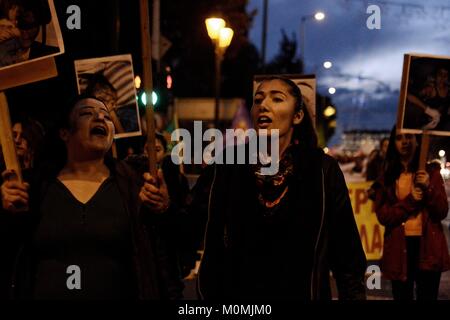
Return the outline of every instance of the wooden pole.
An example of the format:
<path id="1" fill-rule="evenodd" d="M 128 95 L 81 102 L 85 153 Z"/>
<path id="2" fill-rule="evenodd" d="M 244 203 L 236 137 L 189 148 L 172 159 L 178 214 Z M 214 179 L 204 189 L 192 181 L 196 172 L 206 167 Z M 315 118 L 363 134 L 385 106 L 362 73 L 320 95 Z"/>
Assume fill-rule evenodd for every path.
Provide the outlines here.
<path id="1" fill-rule="evenodd" d="M 152 176 L 156 178 L 157 171 L 156 162 L 155 139 L 155 127 L 153 109 L 152 93 L 153 91 L 152 70 L 151 51 L 151 42 L 149 22 L 149 0 L 140 0 L 140 13 L 141 35 L 142 56 L 143 68 L 143 86 L 146 97 L 146 114 L 147 136 L 147 152 L 149 159 L 149 171 Z"/>
<path id="2" fill-rule="evenodd" d="M 9 111 L 7 100 L 4 92 L 0 92 L 0 141 L 7 170 L 13 170 L 16 172 L 18 181 L 21 183 L 23 182 L 20 164 L 19 164 L 12 134 L 12 129 Z"/>
<path id="3" fill-rule="evenodd" d="M 220 130 L 219 122 L 220 102 L 221 74 L 221 70 L 222 54 L 223 56 L 222 50 L 219 46 L 218 42 L 216 42 L 215 45 L 215 99 L 214 120 L 214 124 L 215 128 Z"/>
<path id="4" fill-rule="evenodd" d="M 152 56 L 156 61 L 156 74 L 159 75 L 161 71 L 161 60 L 160 51 L 161 53 L 160 46 L 161 41 L 160 32 L 160 0 L 153 0 L 153 14 L 152 19 L 153 17 L 152 26 Z"/>
<path id="5" fill-rule="evenodd" d="M 113 158 L 118 159 L 117 150 L 117 148 L 115 140 L 114 139 L 111 147 L 112 153 Z"/>
<path id="6" fill-rule="evenodd" d="M 419 161 L 419 170 L 425 170 L 426 166 L 429 148 L 429 142 L 430 136 L 427 130 L 426 130 L 424 131 L 423 132 L 421 146 Z"/>

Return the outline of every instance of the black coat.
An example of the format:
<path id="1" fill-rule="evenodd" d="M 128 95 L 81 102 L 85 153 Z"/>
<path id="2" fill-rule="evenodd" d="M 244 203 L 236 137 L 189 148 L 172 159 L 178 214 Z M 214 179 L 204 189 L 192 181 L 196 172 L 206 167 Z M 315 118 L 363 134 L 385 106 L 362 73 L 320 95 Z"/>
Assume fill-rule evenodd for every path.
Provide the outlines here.
<path id="1" fill-rule="evenodd" d="M 141 206 L 138 197 L 139 187 L 133 171 L 125 163 L 107 160 L 106 163 L 116 180 L 131 221 L 131 230 L 133 249 L 133 264 L 138 286 L 138 298 L 143 299 L 176 299 L 182 297 L 182 284 L 179 278 L 171 272 L 164 244 L 160 240 L 157 229 L 148 223 L 147 215 L 152 215 L 145 207 Z M 30 241 L 36 227 L 40 220 L 39 211 L 40 199 L 42 199 L 48 185 L 48 180 L 36 173 L 31 183 L 30 196 L 30 212 L 21 213 L 10 219 L 11 227 L 15 228 L 16 239 L 22 238 L 23 242 L 15 260 L 11 284 L 11 299 L 31 299 L 33 272 L 32 253 L 30 249 Z"/>
<path id="2" fill-rule="evenodd" d="M 304 262 L 304 268 L 288 276 L 294 279 L 302 277 L 304 288 L 298 288 L 297 298 L 309 300 L 331 299 L 329 276 L 331 270 L 336 281 L 340 299 L 365 299 L 364 277 L 366 266 L 366 260 L 355 221 L 344 177 L 336 161 L 323 153 L 320 149 L 309 151 L 294 149 L 294 177 L 289 183 L 290 196 L 287 205 L 288 210 L 293 210 L 302 216 L 302 223 L 288 228 L 302 235 L 303 243 L 288 244 L 294 251 L 285 255 L 286 259 L 291 255 L 300 255 Z M 235 279 L 241 265 L 240 259 L 253 253 L 243 251 L 245 235 L 254 229 L 254 222 L 250 218 L 255 209 L 255 182 L 249 165 L 216 165 L 210 167 L 200 178 L 195 189 L 197 199 L 203 195 L 203 200 L 195 200 L 198 209 L 203 204 L 208 216 L 204 241 L 204 253 L 199 273 L 198 285 L 201 298 L 212 300 L 227 298 L 243 298 L 241 283 Z M 273 274 L 267 274 L 266 277 L 274 277 L 281 270 L 273 270 Z"/>

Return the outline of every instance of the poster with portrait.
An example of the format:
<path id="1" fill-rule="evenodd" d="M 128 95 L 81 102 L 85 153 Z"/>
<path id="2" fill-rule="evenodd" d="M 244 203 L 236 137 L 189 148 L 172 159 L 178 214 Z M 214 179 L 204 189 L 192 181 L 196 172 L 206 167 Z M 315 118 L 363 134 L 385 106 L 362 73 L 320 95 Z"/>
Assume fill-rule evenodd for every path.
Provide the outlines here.
<path id="1" fill-rule="evenodd" d="M 77 80 L 78 93 L 85 93 L 96 97 L 105 102 L 110 112 L 115 128 L 115 138 L 121 138 L 141 135 L 141 124 L 136 96 L 132 59 L 131 55 L 122 55 L 80 60 L 75 60 L 75 69 Z"/>
<path id="2" fill-rule="evenodd" d="M 0 89 L 5 89 L 10 87 L 45 79 L 57 75 L 56 68 L 53 68 L 54 61 L 53 57 L 64 52 L 64 45 L 54 5 L 53 0 L 0 0 Z M 53 69 L 47 72 L 46 68 L 51 68 Z"/>
<path id="3" fill-rule="evenodd" d="M 404 58 L 403 71 L 398 111 L 397 126 L 402 132 L 409 133 L 419 134 L 426 130 L 433 135 L 450 136 L 450 85 L 449 80 L 450 60 L 450 56 L 441 56 L 418 54 L 405 54 Z"/>
<path id="4" fill-rule="evenodd" d="M 253 87 L 254 94 L 260 82 L 269 77 L 274 76 L 282 76 L 287 78 L 294 82 L 300 89 L 302 94 L 303 101 L 311 117 L 313 125 L 316 126 L 316 80 L 315 75 L 307 75 L 293 74 L 291 75 L 258 75 L 254 76 Z"/>

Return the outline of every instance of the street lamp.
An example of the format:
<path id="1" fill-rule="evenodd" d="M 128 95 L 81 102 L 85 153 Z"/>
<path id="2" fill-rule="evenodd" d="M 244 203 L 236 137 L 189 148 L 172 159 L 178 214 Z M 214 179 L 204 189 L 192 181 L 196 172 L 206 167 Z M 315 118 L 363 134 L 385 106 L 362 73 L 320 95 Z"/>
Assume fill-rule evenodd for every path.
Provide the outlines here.
<path id="1" fill-rule="evenodd" d="M 304 16 L 301 17 L 300 30 L 300 57 L 304 66 L 305 67 L 306 67 L 305 58 L 305 24 L 307 20 L 312 20 L 321 21 L 325 19 L 325 15 L 324 13 L 319 11 L 312 15 L 308 15 Z"/>
<path id="2" fill-rule="evenodd" d="M 325 61 L 323 64 L 324 68 L 326 69 L 330 69 L 332 66 L 332 62 L 328 61 Z"/>
<path id="3" fill-rule="evenodd" d="M 332 87 L 331 86 L 328 90 L 329 94 L 333 95 L 334 94 L 336 93 L 336 88 Z"/>
<path id="4" fill-rule="evenodd" d="M 220 95 L 221 73 L 221 63 L 223 59 L 224 54 L 227 48 L 230 44 L 234 33 L 232 29 L 225 27 L 225 23 L 224 19 L 212 17 L 205 20 L 205 22 L 207 29 L 208 35 L 213 42 L 215 50 L 215 107 L 214 120 L 215 128 L 219 128 L 219 113 Z"/>
<path id="5" fill-rule="evenodd" d="M 324 13 L 319 11 L 320 12 L 315 13 L 314 18 L 318 21 L 320 21 L 324 19 L 325 18 L 325 14 Z"/>
<path id="6" fill-rule="evenodd" d="M 336 114 L 336 109 L 332 106 L 328 106 L 323 112 L 324 116 L 328 118 L 329 118 Z"/>

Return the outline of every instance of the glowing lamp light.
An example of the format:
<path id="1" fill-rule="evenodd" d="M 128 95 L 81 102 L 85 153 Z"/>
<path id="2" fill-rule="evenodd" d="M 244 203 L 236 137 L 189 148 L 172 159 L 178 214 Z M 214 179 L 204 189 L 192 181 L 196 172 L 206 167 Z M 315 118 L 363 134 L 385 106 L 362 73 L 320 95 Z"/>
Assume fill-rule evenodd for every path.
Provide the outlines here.
<path id="1" fill-rule="evenodd" d="M 139 89 L 141 86 L 141 82 L 142 82 L 140 77 L 138 76 L 136 76 L 134 80 L 135 85 L 136 89 Z"/>
<path id="2" fill-rule="evenodd" d="M 450 177 L 450 170 L 446 168 L 442 168 L 440 171 L 441 176 L 442 174 L 443 179 L 449 179 Z"/>
<path id="3" fill-rule="evenodd" d="M 233 37 L 234 32 L 233 31 L 231 28 L 222 28 L 219 33 L 219 47 L 224 48 L 228 47 L 230 44 Z"/>
<path id="4" fill-rule="evenodd" d="M 325 117 L 330 117 L 336 114 L 336 109 L 332 106 L 328 106 L 324 111 L 323 113 Z"/>
<path id="5" fill-rule="evenodd" d="M 171 89 L 173 84 L 173 80 L 171 76 L 169 75 L 167 75 L 166 79 L 167 89 Z"/>
<path id="6" fill-rule="evenodd" d="M 321 20 L 325 19 L 325 15 L 324 13 L 319 11 L 320 12 L 315 13 L 314 17 L 317 21 L 321 21 Z"/>
<path id="7" fill-rule="evenodd" d="M 332 62 L 328 61 L 325 61 L 323 64 L 324 68 L 329 69 L 332 67 Z"/>
<path id="8" fill-rule="evenodd" d="M 219 38 L 220 34 L 220 30 L 221 30 L 225 27 L 225 23 L 224 19 L 212 17 L 214 18 L 209 18 L 205 20 L 205 23 L 207 28 L 208 36 L 212 39 L 214 40 Z"/>

